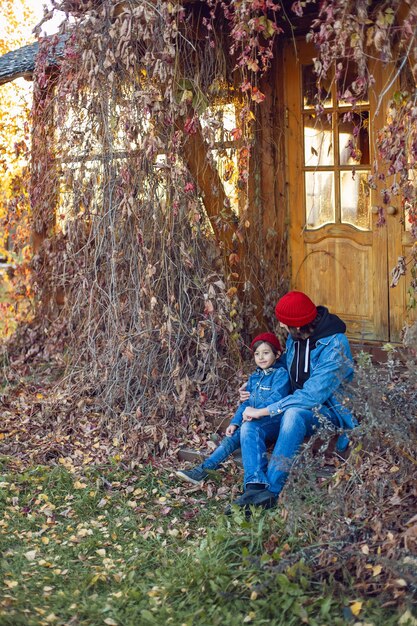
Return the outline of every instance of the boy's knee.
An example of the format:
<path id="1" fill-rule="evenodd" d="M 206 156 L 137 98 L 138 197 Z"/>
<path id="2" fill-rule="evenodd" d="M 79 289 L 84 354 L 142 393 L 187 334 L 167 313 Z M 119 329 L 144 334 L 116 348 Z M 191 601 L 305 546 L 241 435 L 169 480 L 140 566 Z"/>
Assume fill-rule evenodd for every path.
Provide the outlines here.
<path id="1" fill-rule="evenodd" d="M 257 427 L 257 425 L 255 421 L 249 421 L 247 422 L 243 422 L 242 426 L 241 427 L 241 438 L 243 437 L 250 436 L 256 431 Z"/>
<path id="2" fill-rule="evenodd" d="M 225 437 L 219 447 L 221 446 L 226 452 L 233 452 L 238 446 L 238 445 L 235 440 L 231 437 Z"/>

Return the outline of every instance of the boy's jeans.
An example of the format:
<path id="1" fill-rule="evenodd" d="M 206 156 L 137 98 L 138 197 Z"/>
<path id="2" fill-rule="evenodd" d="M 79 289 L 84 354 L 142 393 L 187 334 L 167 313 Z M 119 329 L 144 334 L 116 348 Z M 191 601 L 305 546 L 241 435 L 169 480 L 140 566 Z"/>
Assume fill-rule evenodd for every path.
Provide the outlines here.
<path id="1" fill-rule="evenodd" d="M 269 416 L 243 423 L 241 428 L 240 439 L 244 469 L 244 484 L 255 483 L 262 484 L 274 493 L 279 494 L 283 487 L 295 456 L 305 437 L 310 436 L 323 422 L 326 417 L 332 424 L 337 421 L 326 407 L 320 407 L 320 420 L 313 411 L 301 408 L 290 408 L 281 415 L 275 416 Z M 269 463 L 267 456 L 267 441 L 276 441 Z"/>
<path id="2" fill-rule="evenodd" d="M 225 436 L 219 445 L 207 459 L 199 466 L 204 469 L 217 469 L 221 463 L 225 460 L 236 450 L 240 448 L 240 427 L 233 434 L 232 436 Z"/>

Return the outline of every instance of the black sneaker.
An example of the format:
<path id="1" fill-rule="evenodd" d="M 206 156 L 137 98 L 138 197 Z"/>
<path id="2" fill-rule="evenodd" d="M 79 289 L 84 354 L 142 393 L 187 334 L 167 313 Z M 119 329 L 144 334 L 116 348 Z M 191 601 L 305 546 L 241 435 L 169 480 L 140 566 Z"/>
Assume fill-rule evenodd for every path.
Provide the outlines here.
<path id="1" fill-rule="evenodd" d="M 189 470 L 179 470 L 175 471 L 176 476 L 185 481 L 189 482 L 193 484 L 199 484 L 203 482 L 208 476 L 208 471 L 198 466 Z"/>
<path id="2" fill-rule="evenodd" d="M 246 500 L 246 505 L 253 505 L 267 510 L 273 508 L 277 504 L 279 495 L 268 490 L 269 489 L 265 489 L 254 493 L 251 497 Z"/>

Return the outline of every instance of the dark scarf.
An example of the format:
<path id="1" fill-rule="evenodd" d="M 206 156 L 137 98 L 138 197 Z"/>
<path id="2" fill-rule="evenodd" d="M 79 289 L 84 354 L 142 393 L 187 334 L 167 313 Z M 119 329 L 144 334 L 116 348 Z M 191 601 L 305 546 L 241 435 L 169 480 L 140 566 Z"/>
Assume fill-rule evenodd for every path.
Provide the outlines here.
<path id="1" fill-rule="evenodd" d="M 328 309 L 323 306 L 317 307 L 320 318 L 319 322 L 311 335 L 305 339 L 294 340 L 295 354 L 290 369 L 290 376 L 292 391 L 302 388 L 310 376 L 310 359 L 311 351 L 315 348 L 317 340 L 339 333 L 345 333 L 346 329 L 346 325 L 337 315 L 329 313 Z"/>

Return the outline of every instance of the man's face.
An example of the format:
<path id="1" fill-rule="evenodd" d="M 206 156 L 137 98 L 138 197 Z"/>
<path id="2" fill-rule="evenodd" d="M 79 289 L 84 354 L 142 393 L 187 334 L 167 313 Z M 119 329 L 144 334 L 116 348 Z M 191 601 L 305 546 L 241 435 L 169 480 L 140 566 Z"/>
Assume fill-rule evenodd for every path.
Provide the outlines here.
<path id="1" fill-rule="evenodd" d="M 276 359 L 276 356 L 270 346 L 266 343 L 261 343 L 257 348 L 254 353 L 255 362 L 257 366 L 264 370 L 272 366 Z"/>
<path id="2" fill-rule="evenodd" d="M 294 340 L 306 339 L 309 337 L 309 333 L 304 332 L 304 333 L 300 332 L 300 327 L 290 327 L 287 325 L 280 322 L 280 327 L 284 329 L 291 335 Z"/>

